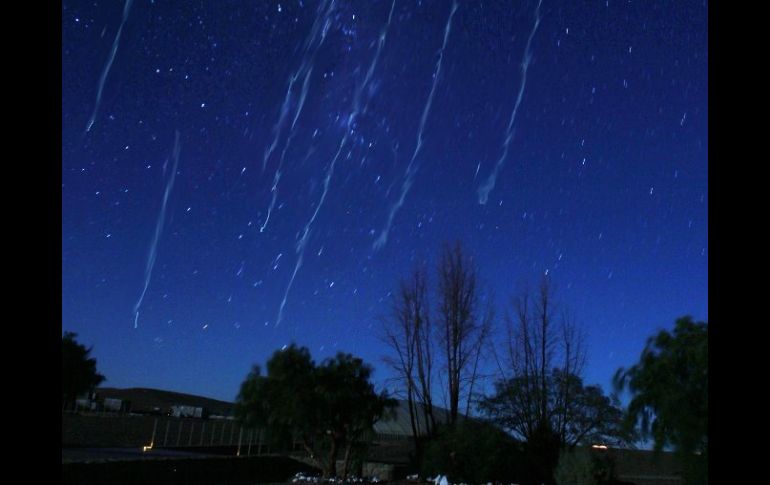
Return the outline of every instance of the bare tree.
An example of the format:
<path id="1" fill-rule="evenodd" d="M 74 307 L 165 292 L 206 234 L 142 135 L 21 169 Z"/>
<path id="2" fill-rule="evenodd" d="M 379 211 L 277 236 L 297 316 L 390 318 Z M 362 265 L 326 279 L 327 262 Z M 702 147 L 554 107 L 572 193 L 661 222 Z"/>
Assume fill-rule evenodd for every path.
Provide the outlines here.
<path id="1" fill-rule="evenodd" d="M 419 447 L 421 436 L 432 436 L 436 430 L 436 416 L 434 412 L 435 392 L 444 393 L 449 411 L 447 421 L 450 426 L 457 422 L 461 402 L 465 402 L 465 415 L 469 415 L 486 341 L 490 335 L 493 315 L 491 299 L 484 301 L 478 288 L 476 269 L 471 258 L 464 255 L 460 243 L 445 246 L 438 264 L 437 305 L 433 318 L 428 298 L 428 277 L 424 267 L 414 270 L 409 278 L 400 280 L 399 290 L 394 296 L 390 317 L 385 322 L 384 340 L 392 353 L 383 360 L 394 370 L 408 407 L 415 445 Z M 436 365 L 437 359 L 441 361 L 441 368 Z"/>
<path id="2" fill-rule="evenodd" d="M 555 429 L 563 442 L 567 442 L 570 432 L 569 428 L 573 419 L 577 415 L 575 408 L 578 402 L 577 398 L 574 394 L 573 377 L 580 378 L 585 365 L 586 355 L 584 344 L 584 336 L 571 313 L 564 308 L 561 312 L 560 329 L 560 341 L 562 353 L 561 373 L 565 378 L 556 380 L 556 399 L 553 406 L 553 419 Z"/>
<path id="3" fill-rule="evenodd" d="M 393 355 L 387 356 L 385 361 L 396 373 L 404 389 L 409 412 L 411 429 L 417 446 L 421 435 L 431 435 L 435 428 L 435 422 L 431 392 L 433 369 L 430 314 L 429 310 L 426 272 L 423 267 L 414 270 L 410 278 L 401 280 L 398 293 L 394 297 L 392 309 L 392 317 L 385 322 L 385 343 L 393 350 Z"/>
<path id="4" fill-rule="evenodd" d="M 444 367 L 446 374 L 449 411 L 448 425 L 453 426 L 457 421 L 461 397 L 466 389 L 470 390 L 465 397 L 470 401 L 473 385 L 477 376 L 478 362 L 484 341 L 490 332 L 492 309 L 482 316 L 476 269 L 472 259 L 463 253 L 462 245 L 458 242 L 451 246 L 444 246 L 438 268 L 438 340 L 443 353 Z"/>
<path id="5" fill-rule="evenodd" d="M 517 408 L 525 411 L 517 420 L 515 432 L 525 439 L 545 430 L 564 436 L 570 420 L 572 402 L 570 380 L 553 378 L 555 370 L 559 375 L 580 377 L 585 363 L 585 353 L 582 334 L 567 310 L 559 311 L 553 299 L 553 290 L 548 279 L 544 276 L 534 297 L 526 290 L 513 300 L 514 316 L 508 318 L 505 363 L 498 360 L 501 382 L 517 382 Z"/>
<path id="6" fill-rule="evenodd" d="M 465 417 L 468 418 L 472 403 L 477 402 L 474 397 L 474 386 L 478 380 L 490 377 L 489 375 L 479 375 L 479 365 L 482 360 L 483 350 L 491 335 L 493 329 L 492 325 L 494 317 L 494 308 L 492 298 L 487 303 L 483 317 L 481 328 L 472 351 L 475 356 L 473 359 L 473 367 L 468 380 L 469 383 L 468 388 L 469 388 L 466 401 Z"/>
<path id="7" fill-rule="evenodd" d="M 421 277 L 415 276 L 413 290 L 420 295 L 420 318 L 415 318 L 414 334 L 415 358 L 417 368 L 418 396 L 422 406 L 424 421 L 427 435 L 431 436 L 436 428 L 436 424 L 433 409 L 432 387 L 433 367 L 433 338 L 427 293 L 427 281 L 426 272 L 423 270 Z"/>
<path id="8" fill-rule="evenodd" d="M 622 410 L 616 397 L 605 396 L 600 386 L 585 386 L 581 377 L 586 357 L 582 333 L 570 313 L 554 304 L 553 289 L 544 277 L 534 297 L 525 291 L 513 300 L 513 316 L 507 319 L 508 338 L 505 342 L 501 358 L 495 353 L 500 375 L 493 394 L 480 401 L 479 406 L 484 414 L 526 443 L 528 458 L 541 477 L 551 477 L 561 449 L 592 442 L 628 443 L 630 437 L 622 431 Z"/>

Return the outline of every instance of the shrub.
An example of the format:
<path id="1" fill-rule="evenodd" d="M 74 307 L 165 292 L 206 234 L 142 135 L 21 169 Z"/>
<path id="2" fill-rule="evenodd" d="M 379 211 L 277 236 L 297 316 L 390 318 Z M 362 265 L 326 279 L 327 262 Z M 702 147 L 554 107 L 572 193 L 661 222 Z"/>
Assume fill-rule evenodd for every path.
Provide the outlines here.
<path id="1" fill-rule="evenodd" d="M 615 482 L 614 460 L 608 454 L 599 452 L 592 452 L 586 449 L 577 449 L 561 453 L 554 475 L 557 485 L 609 485 Z"/>
<path id="2" fill-rule="evenodd" d="M 450 482 L 455 483 L 520 482 L 525 472 L 526 465 L 518 443 L 502 431 L 486 424 L 477 422 L 458 423 L 454 429 L 447 428 L 441 429 L 433 439 L 426 443 L 420 461 L 420 469 L 423 476 L 446 475 Z"/>

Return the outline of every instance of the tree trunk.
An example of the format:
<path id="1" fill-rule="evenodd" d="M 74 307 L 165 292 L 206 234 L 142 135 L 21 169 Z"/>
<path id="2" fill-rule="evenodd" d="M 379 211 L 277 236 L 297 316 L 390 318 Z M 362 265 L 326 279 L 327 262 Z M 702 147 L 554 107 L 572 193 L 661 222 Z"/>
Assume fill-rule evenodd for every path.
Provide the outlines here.
<path id="1" fill-rule="evenodd" d="M 347 443 L 344 455 L 344 461 L 342 475 L 343 480 L 347 480 L 349 471 L 349 467 L 350 457 L 353 445 L 353 440 L 351 440 Z"/>
<path id="2" fill-rule="evenodd" d="M 332 435 L 331 442 L 331 446 L 329 451 L 328 460 L 325 473 L 325 478 L 329 478 L 336 477 L 336 463 L 338 447 L 338 443 L 336 438 Z"/>
<path id="3" fill-rule="evenodd" d="M 308 442 L 305 436 L 302 436 L 302 443 L 303 447 L 308 454 L 309 458 L 320 468 L 325 471 L 326 467 L 324 463 L 317 457 L 312 448 Z M 261 450 L 261 443 L 260 448 Z M 268 451 L 269 453 L 269 448 Z"/>
<path id="4" fill-rule="evenodd" d="M 410 419 L 410 423 L 416 448 L 419 447 L 419 430 L 416 418 L 417 413 L 417 409 L 414 400 L 414 392 L 412 384 L 408 383 L 407 399 Z"/>

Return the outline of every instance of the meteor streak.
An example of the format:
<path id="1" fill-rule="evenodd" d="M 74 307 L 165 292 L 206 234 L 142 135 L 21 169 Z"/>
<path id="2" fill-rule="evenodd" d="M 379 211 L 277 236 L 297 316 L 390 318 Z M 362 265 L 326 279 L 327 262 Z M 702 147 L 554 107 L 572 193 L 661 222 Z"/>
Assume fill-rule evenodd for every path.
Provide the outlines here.
<path id="1" fill-rule="evenodd" d="M 180 135 L 178 129 L 175 134 L 175 139 L 172 153 L 173 165 L 169 180 L 166 185 L 153 239 L 151 244 L 145 271 L 145 281 L 143 289 L 139 298 L 134 307 L 135 318 L 134 319 L 134 328 L 138 327 L 139 310 L 149 285 L 157 254 L 157 244 L 164 227 L 167 202 L 173 187 L 178 165 L 180 150 Z"/>
<path id="2" fill-rule="evenodd" d="M 413 183 L 414 176 L 419 168 L 419 164 L 414 163 L 422 147 L 423 141 L 423 132 L 429 114 L 436 88 L 440 75 L 444 52 L 446 47 L 451 29 L 452 19 L 458 7 L 458 3 L 455 1 L 452 6 L 450 14 L 445 27 L 443 42 L 436 65 L 434 72 L 432 86 L 421 117 L 417 138 L 416 146 L 410 161 L 406 169 L 400 195 L 396 203 L 391 207 L 386 224 L 381 233 L 373 245 L 373 250 L 378 250 L 386 245 L 388 236 L 394 217 L 403 204 L 405 198 Z"/>
<path id="3" fill-rule="evenodd" d="M 89 132 L 94 124 L 101 102 L 104 85 L 119 46 L 120 38 L 123 27 L 128 17 L 133 0 L 126 0 L 123 12 L 122 20 L 113 43 L 110 53 L 99 80 L 97 92 L 94 109 L 87 125 L 85 132 Z"/>
<path id="4" fill-rule="evenodd" d="M 540 0 L 535 11 L 535 21 L 531 32 L 528 38 L 525 49 L 524 58 L 521 69 L 522 80 L 518 94 L 506 132 L 506 136 L 503 145 L 503 153 L 497 161 L 492 172 L 482 186 L 478 190 L 479 203 L 484 206 L 488 200 L 489 194 L 496 184 L 496 179 L 499 171 L 507 158 L 510 143 L 512 139 L 514 123 L 518 109 L 522 100 L 526 83 L 528 67 L 532 57 L 531 50 L 531 43 L 534 35 L 540 22 L 540 15 L 539 11 L 542 0 Z"/>
<path id="5" fill-rule="evenodd" d="M 323 191 L 314 211 L 311 217 L 305 225 L 296 247 L 298 257 L 293 271 L 282 300 L 276 320 L 275 328 L 281 323 L 286 302 L 296 276 L 303 263 L 304 255 L 310 233 L 314 222 L 326 198 L 337 160 L 353 130 L 354 123 L 359 113 L 366 110 L 366 104 L 361 108 L 361 98 L 372 77 L 378 62 L 390 26 L 395 5 L 395 0 L 393 0 L 387 22 L 380 34 L 377 49 L 363 80 L 354 93 L 353 108 L 347 120 L 345 133 L 341 139 L 335 154 L 327 169 L 323 184 Z"/>
<path id="6" fill-rule="evenodd" d="M 260 233 L 265 231 L 277 199 L 279 182 L 281 177 L 281 171 L 285 157 L 293 139 L 295 126 L 304 106 L 314 65 L 315 56 L 325 39 L 330 23 L 330 15 L 334 6 L 334 1 L 332 0 L 324 11 L 325 2 L 319 5 L 318 14 L 305 44 L 303 58 L 298 69 L 290 78 L 285 97 L 281 109 L 279 119 L 274 128 L 274 139 L 266 151 L 263 158 L 262 170 L 264 171 L 270 157 L 278 145 L 282 131 L 291 107 L 292 89 L 296 81 L 304 74 L 304 78 L 300 95 L 293 117 L 289 132 L 274 175 L 271 190 L 271 198 L 265 220 L 260 227 Z"/>

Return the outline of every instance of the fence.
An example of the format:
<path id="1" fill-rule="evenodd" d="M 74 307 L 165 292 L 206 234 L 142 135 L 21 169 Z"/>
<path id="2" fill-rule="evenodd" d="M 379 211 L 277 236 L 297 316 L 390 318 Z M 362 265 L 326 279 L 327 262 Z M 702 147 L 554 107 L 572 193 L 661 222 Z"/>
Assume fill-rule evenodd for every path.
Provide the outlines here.
<path id="1" fill-rule="evenodd" d="M 62 413 L 62 446 L 93 447 L 137 447 L 150 446 L 154 448 L 205 448 L 228 447 L 235 448 L 237 455 L 249 456 L 266 454 L 272 451 L 267 441 L 266 433 L 263 429 L 242 427 L 232 419 L 208 419 L 164 417 L 166 416 L 84 414 Z M 401 437 L 394 435 L 376 433 L 366 437 L 375 441 L 392 441 Z M 295 451 L 303 449 L 298 440 L 294 447 Z"/>
<path id="2" fill-rule="evenodd" d="M 135 447 L 150 446 L 156 448 L 192 448 L 237 447 L 237 454 L 252 455 L 270 452 L 263 430 L 243 427 L 233 420 L 199 419 L 127 415 L 86 415 L 62 413 L 62 446 L 97 447 Z"/>

